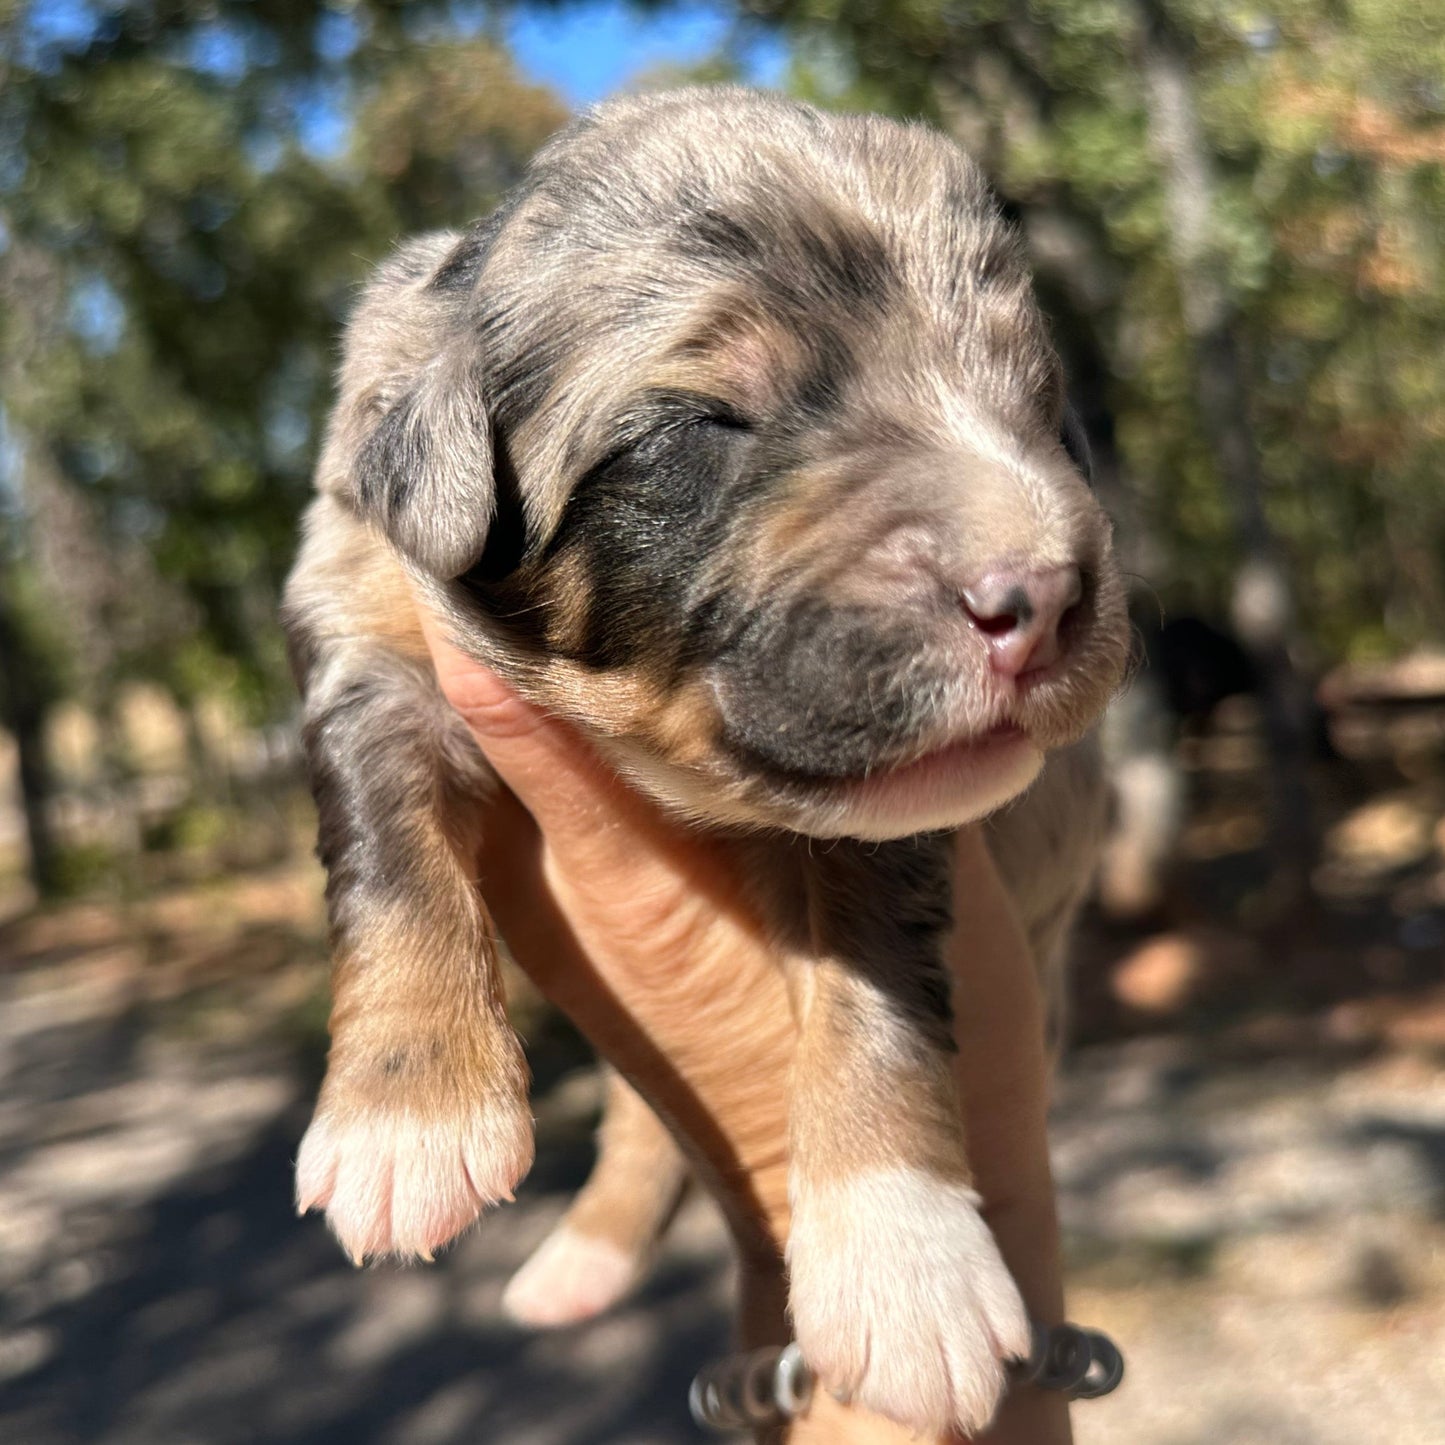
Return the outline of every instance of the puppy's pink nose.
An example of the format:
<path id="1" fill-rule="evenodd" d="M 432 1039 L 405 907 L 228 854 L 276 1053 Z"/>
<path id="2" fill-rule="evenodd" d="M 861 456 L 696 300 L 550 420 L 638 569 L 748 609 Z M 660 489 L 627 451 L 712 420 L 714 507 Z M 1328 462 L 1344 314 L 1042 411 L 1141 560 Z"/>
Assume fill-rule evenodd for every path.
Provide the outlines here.
<path id="1" fill-rule="evenodd" d="M 1060 628 L 1064 618 L 1083 596 L 1083 580 L 1078 566 L 1030 572 L 1005 570 L 989 573 L 961 591 L 967 614 L 988 642 L 993 669 L 1005 675 L 1017 677 L 1043 669 L 1058 660 L 1062 652 Z"/>

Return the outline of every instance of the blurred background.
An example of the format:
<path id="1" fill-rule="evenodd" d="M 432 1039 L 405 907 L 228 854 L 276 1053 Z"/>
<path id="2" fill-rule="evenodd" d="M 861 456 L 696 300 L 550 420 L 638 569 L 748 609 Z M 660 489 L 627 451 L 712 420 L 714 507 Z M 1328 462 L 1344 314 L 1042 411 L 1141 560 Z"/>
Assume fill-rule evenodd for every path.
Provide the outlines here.
<path id="1" fill-rule="evenodd" d="M 984 161 L 1028 242 L 1131 575 L 1143 668 L 1108 723 L 1120 797 L 1118 826 L 1080 942 L 1074 1042 L 1060 1078 L 1055 1137 L 1076 1318 L 1110 1329 L 1131 1356 L 1125 1388 L 1076 1414 L 1082 1445 L 1436 1445 L 1445 1438 L 1445 345 L 1445 8 L 1413 0 L 738 0 L 636 8 L 611 0 L 524 6 L 372 0 L 0 0 L 0 1440 L 18 1445 L 316 1442 L 682 1445 L 687 1379 L 727 1339 L 727 1251 L 706 1205 L 690 1206 L 642 1298 L 590 1327 L 533 1337 L 500 1321 L 499 1290 L 585 1173 L 597 1095 L 585 1048 L 518 983 L 514 1002 L 536 1068 L 542 1154 L 522 1197 L 430 1270 L 349 1269 L 319 1223 L 290 1217 L 290 1163 L 324 1059 L 325 973 L 321 896 L 275 607 L 329 394 L 337 331 L 360 278 L 399 236 L 484 213 L 569 112 L 618 88 L 743 78 L 830 105 L 927 117 Z"/>

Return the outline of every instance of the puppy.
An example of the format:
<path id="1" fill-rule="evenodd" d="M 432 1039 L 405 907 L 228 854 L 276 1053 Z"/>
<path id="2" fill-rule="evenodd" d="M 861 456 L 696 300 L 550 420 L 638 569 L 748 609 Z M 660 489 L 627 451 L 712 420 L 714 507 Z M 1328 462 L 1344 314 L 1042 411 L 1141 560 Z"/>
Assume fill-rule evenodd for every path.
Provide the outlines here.
<path id="1" fill-rule="evenodd" d="M 1025 1311 L 977 1209 L 950 1068 L 950 989 L 940 946 L 950 922 L 949 830 L 1004 807 L 994 845 L 1043 961 L 1052 955 L 1079 894 L 1098 817 L 1098 772 L 1086 735 L 1122 676 L 1127 626 L 1105 518 L 1082 475 L 1057 362 L 1018 246 L 977 168 L 938 134 L 876 118 L 840 117 L 743 90 L 694 90 L 615 102 L 587 114 L 540 153 L 520 186 L 487 221 L 403 245 L 362 296 L 347 332 L 338 393 L 285 609 L 328 882 L 334 993 L 328 1073 L 298 1163 L 298 1204 L 322 1208 L 351 1257 L 431 1253 L 514 1188 L 533 1158 L 524 1059 L 504 1017 L 492 926 L 471 877 L 480 802 L 493 783 L 472 740 L 438 694 L 417 620 L 428 609 L 464 650 L 580 730 L 635 785 L 702 826 L 736 833 L 799 1011 L 791 1107 L 790 1304 L 798 1343 L 826 1386 L 919 1430 L 980 1429 L 1000 1397 L 1004 1359 L 1027 1351 Z"/>

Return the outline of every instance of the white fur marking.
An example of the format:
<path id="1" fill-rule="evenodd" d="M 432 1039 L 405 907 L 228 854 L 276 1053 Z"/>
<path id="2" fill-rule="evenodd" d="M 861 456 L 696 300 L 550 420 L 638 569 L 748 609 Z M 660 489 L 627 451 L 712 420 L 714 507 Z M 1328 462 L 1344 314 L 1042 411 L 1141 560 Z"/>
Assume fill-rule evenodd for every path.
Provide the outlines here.
<path id="1" fill-rule="evenodd" d="M 501 1301 L 506 1312 L 518 1322 L 538 1328 L 560 1327 L 590 1319 L 616 1304 L 631 1288 L 639 1276 L 645 1260 L 640 1252 L 628 1251 L 609 1240 L 580 1233 L 564 1223 L 555 1228 L 509 1282 Z"/>
<path id="2" fill-rule="evenodd" d="M 533 1155 L 531 1119 L 524 1102 L 498 1099 L 453 1119 L 425 1121 L 405 1113 L 374 1112 L 341 1123 L 321 1109 L 302 1140 L 296 1171 L 296 1200 L 299 1213 L 321 1207 L 344 1250 L 358 1266 L 367 1258 L 391 1255 L 431 1258 L 436 1250 L 465 1230 L 486 1207 L 511 1198 L 514 1187 L 529 1169 Z"/>
<path id="3" fill-rule="evenodd" d="M 870 1173 L 820 1186 L 794 1180 L 793 1218 L 788 1254 L 795 1334 L 805 1358 L 831 1392 L 928 1435 L 954 1428 L 971 1437 L 991 1420 L 1005 1387 L 1004 1359 L 1028 1355 L 1029 1327 L 1026 1311 L 971 1190 L 910 1168 Z"/>

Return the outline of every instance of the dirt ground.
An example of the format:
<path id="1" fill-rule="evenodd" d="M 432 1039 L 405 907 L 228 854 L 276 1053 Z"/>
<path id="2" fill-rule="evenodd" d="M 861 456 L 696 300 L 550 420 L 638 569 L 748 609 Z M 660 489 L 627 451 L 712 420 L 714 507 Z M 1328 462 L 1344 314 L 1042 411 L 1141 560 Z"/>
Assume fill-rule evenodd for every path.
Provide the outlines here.
<path id="1" fill-rule="evenodd" d="M 519 1198 L 431 1269 L 350 1269 L 318 1221 L 293 1217 L 289 1171 L 324 1051 L 318 876 L 291 865 L 223 882 L 172 888 L 131 907 L 84 903 L 0 925 L 0 1440 L 15 1445 L 341 1445 L 678 1445 L 698 1438 L 684 1407 L 690 1373 L 726 1346 L 730 1283 L 723 1235 L 705 1203 L 686 1210 L 642 1296 L 592 1327 L 533 1336 L 502 1321 L 497 1306 L 504 1280 L 555 1218 L 586 1169 L 596 1090 L 575 1039 L 536 1008 L 520 1010 L 538 1073 L 539 1163 Z M 1108 988 L 1084 988 L 1083 1037 L 1061 1078 L 1054 1133 L 1076 1319 L 1108 1329 L 1127 1351 L 1130 1376 L 1117 1395 L 1075 1411 L 1080 1445 L 1438 1445 L 1445 1437 L 1445 997 L 1429 981 L 1440 962 L 1403 935 L 1378 957 L 1378 988 L 1328 988 L 1340 921 L 1277 960 L 1192 925 L 1131 942 L 1099 937 L 1085 954 L 1122 953 Z M 1220 1010 L 1220 980 L 1274 966 L 1289 1009 Z M 1167 1012 L 1186 994 L 1207 1026 L 1185 1032 Z"/>

